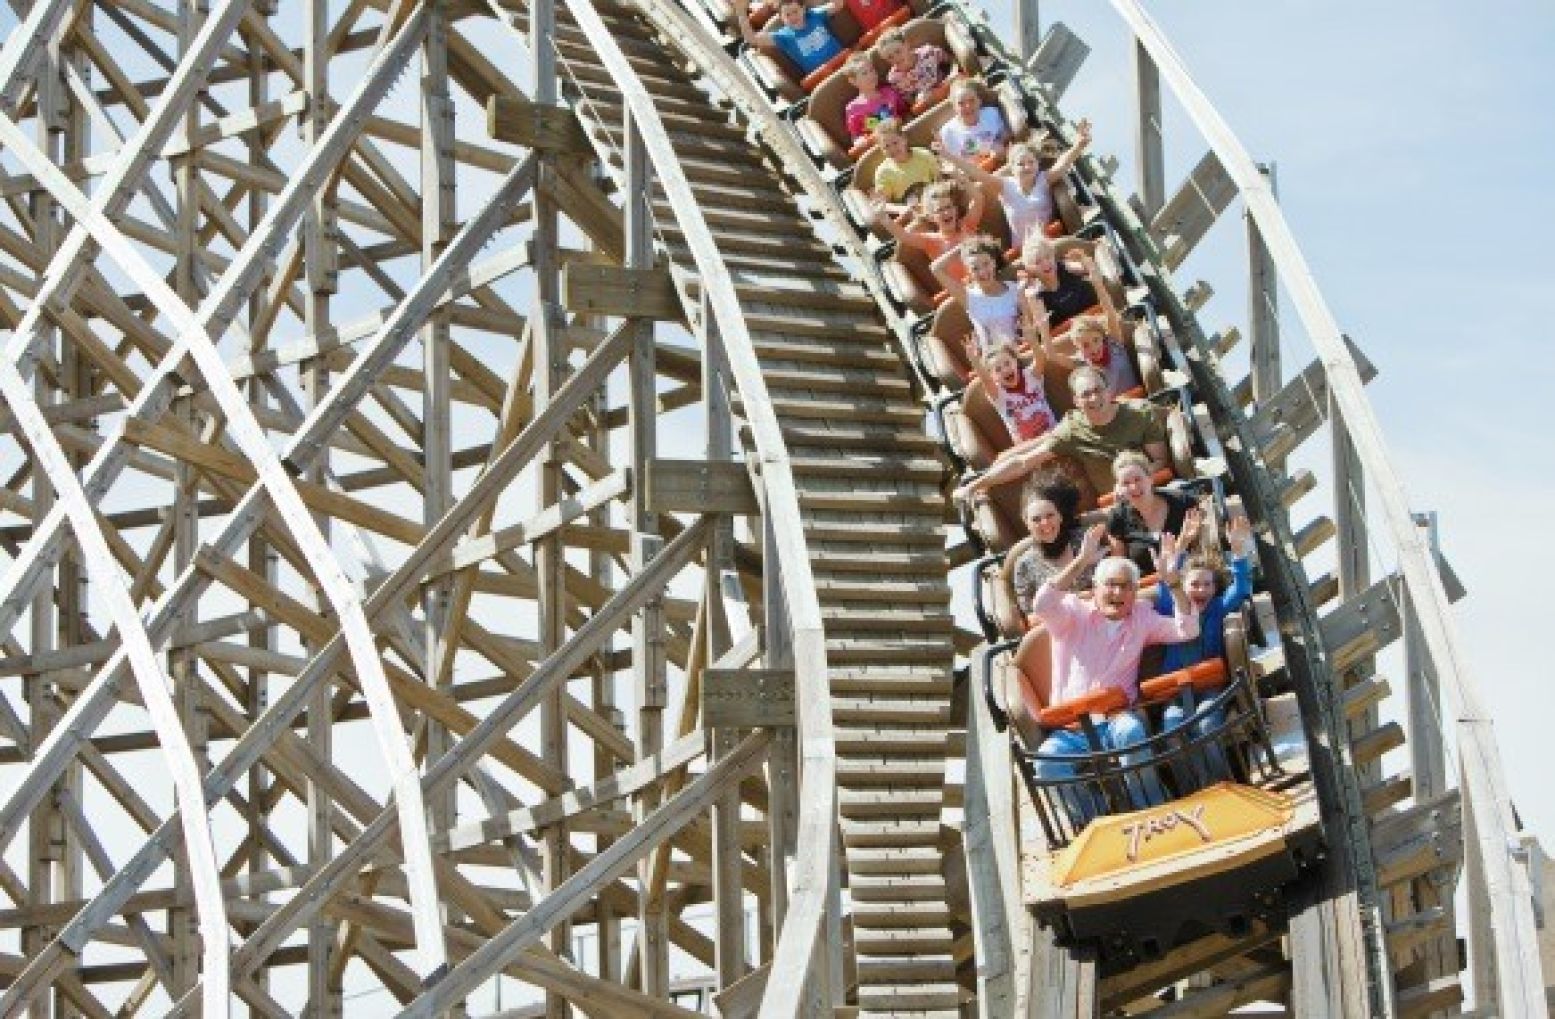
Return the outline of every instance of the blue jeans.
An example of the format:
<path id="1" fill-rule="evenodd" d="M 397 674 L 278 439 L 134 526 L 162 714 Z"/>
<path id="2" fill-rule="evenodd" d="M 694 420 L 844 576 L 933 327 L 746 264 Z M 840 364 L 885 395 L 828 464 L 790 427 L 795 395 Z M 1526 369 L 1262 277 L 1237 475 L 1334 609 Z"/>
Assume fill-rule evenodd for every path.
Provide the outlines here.
<path id="1" fill-rule="evenodd" d="M 1038 749 L 1034 769 L 1038 781 L 1049 782 L 1072 778 L 1079 774 L 1074 762 L 1052 759 L 1047 755 L 1081 755 L 1094 752 L 1082 730 L 1060 729 L 1049 733 Z M 1142 713 L 1136 711 L 1120 712 L 1095 727 L 1103 750 L 1121 750 L 1145 741 L 1149 736 Z M 1072 786 L 1060 790 L 1059 794 L 1076 832 L 1105 808 L 1096 785 Z M 1145 768 L 1128 776 L 1126 785 L 1133 809 L 1160 804 L 1167 797 L 1153 768 Z M 1124 767 L 1145 763 L 1151 753 L 1142 749 L 1132 754 L 1123 754 L 1119 760 Z"/>
<path id="2" fill-rule="evenodd" d="M 1189 752 L 1181 760 L 1191 766 L 1175 772 L 1185 793 L 1230 777 L 1230 770 L 1222 746 L 1218 742 L 1204 744 L 1196 751 Z M 1191 716 L 1179 703 L 1171 703 L 1163 713 L 1163 732 L 1171 732 L 1186 724 L 1191 724 L 1190 735 L 1195 739 L 1220 728 L 1225 722 L 1225 707 L 1207 710 L 1209 699 L 1195 707 Z M 1198 774 L 1183 774 L 1190 771 Z"/>

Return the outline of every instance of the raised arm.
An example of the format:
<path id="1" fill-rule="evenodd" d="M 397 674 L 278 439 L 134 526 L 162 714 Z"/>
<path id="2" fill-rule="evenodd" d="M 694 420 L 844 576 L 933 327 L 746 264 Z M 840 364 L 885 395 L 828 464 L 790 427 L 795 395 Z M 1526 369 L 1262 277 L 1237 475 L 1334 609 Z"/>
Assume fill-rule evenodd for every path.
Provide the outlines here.
<path id="1" fill-rule="evenodd" d="M 776 45 L 770 37 L 764 33 L 757 33 L 750 23 L 746 0 L 732 0 L 731 4 L 733 8 L 737 27 L 744 42 L 749 46 L 755 47 L 765 52 L 771 52 L 776 50 Z"/>
<path id="2" fill-rule="evenodd" d="M 1106 524 L 1097 523 L 1086 530 L 1082 538 L 1081 546 L 1069 563 L 1047 582 L 1057 590 L 1066 591 L 1071 589 L 1088 567 L 1094 566 L 1100 557 L 1106 535 Z"/>
<path id="3" fill-rule="evenodd" d="M 1051 442 L 1045 437 L 1031 447 L 1013 452 L 996 460 L 986 472 L 959 487 L 952 495 L 957 499 L 966 499 L 989 488 L 1026 476 L 1054 456 L 1050 448 Z"/>
<path id="4" fill-rule="evenodd" d="M 1231 563 L 1231 583 L 1220 597 L 1220 606 L 1227 613 L 1237 610 L 1252 595 L 1251 559 L 1254 549 L 1251 525 L 1246 516 L 1236 515 L 1228 524 L 1227 535 L 1233 555 Z"/>
<path id="5" fill-rule="evenodd" d="M 961 223 L 963 231 L 970 232 L 976 229 L 980 223 L 986 207 L 987 197 L 983 188 L 979 187 L 968 187 L 964 189 L 970 192 L 970 197 L 967 212 L 962 218 Z M 963 178 L 964 182 L 969 185 L 970 181 Z"/>
<path id="6" fill-rule="evenodd" d="M 998 401 L 998 383 L 985 363 L 982 349 L 975 334 L 969 333 L 963 338 L 963 348 L 968 361 L 976 378 L 981 384 L 987 397 L 992 401 Z"/>
<path id="7" fill-rule="evenodd" d="M 935 258 L 930 266 L 933 274 L 952 299 L 958 300 L 964 308 L 968 306 L 966 286 L 950 270 L 950 266 L 960 257 L 959 246 L 952 246 Z"/>
<path id="8" fill-rule="evenodd" d="M 1108 336 L 1121 343 L 1124 339 L 1123 322 L 1099 268 L 1093 252 L 1084 250 L 1080 257 L 1106 319 Z"/>
<path id="9" fill-rule="evenodd" d="M 1078 159 L 1089 146 L 1092 140 L 1092 125 L 1088 119 L 1081 119 L 1076 126 L 1076 141 L 1054 163 L 1047 171 L 1049 183 L 1058 183 L 1073 168 Z"/>
<path id="10" fill-rule="evenodd" d="M 1046 309 L 1037 307 L 1028 291 L 1016 284 L 1010 284 L 1016 287 L 1019 311 L 1019 329 L 1031 352 L 1033 370 L 1039 377 L 1043 375 L 1051 352 L 1052 337 L 1049 322 L 1050 316 Z"/>
<path id="11" fill-rule="evenodd" d="M 902 224 L 911 213 L 906 211 L 899 217 L 891 213 L 882 195 L 871 196 L 870 206 L 873 222 L 883 227 L 900 244 L 921 248 L 921 245 Z"/>
<path id="12" fill-rule="evenodd" d="M 1051 314 L 1043 301 L 1024 285 L 1018 284 L 1022 330 L 1026 332 L 1039 371 L 1044 371 L 1048 360 L 1054 360 L 1058 365 L 1071 370 L 1081 364 L 1078 358 L 1062 351 L 1055 345 L 1051 329 Z"/>
<path id="13" fill-rule="evenodd" d="M 1191 602 L 1182 587 L 1180 569 L 1181 565 L 1177 537 L 1169 532 L 1161 534 L 1160 550 L 1152 553 L 1159 582 L 1170 590 L 1175 612 L 1174 618 L 1180 622 L 1190 620 L 1194 622 L 1193 631 L 1185 639 L 1190 639 L 1197 635 L 1197 615 Z"/>
<path id="14" fill-rule="evenodd" d="M 1003 184 L 997 175 L 986 170 L 976 162 L 952 153 L 940 140 L 936 139 L 931 142 L 931 150 L 940 158 L 984 187 L 1000 188 Z"/>

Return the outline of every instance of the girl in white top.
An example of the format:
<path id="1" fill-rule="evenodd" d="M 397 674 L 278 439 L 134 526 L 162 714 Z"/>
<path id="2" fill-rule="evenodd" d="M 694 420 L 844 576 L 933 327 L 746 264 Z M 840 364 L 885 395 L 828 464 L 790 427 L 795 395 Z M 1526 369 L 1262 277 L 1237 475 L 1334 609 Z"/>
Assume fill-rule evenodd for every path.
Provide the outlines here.
<path id="1" fill-rule="evenodd" d="M 998 278 L 1000 251 L 999 242 L 987 235 L 979 235 L 962 241 L 958 247 L 947 251 L 932 263 L 931 268 L 951 299 L 958 301 L 966 311 L 977 335 L 993 343 L 1006 342 L 1017 338 L 1020 331 L 1021 307 L 1018 287 Z M 967 278 L 964 284 L 953 272 L 950 264 L 958 258 Z"/>
<path id="2" fill-rule="evenodd" d="M 1037 146 L 1026 142 L 1017 143 L 1009 147 L 1007 165 L 1000 173 L 986 171 L 976 160 L 967 159 L 948 149 L 939 152 L 947 161 L 964 171 L 1002 204 L 1010 227 L 1013 245 L 1020 246 L 1032 232 L 1041 233 L 1056 216 L 1051 185 L 1062 180 L 1092 142 L 1091 121 L 1083 119 L 1076 126 L 1075 142 L 1045 171 L 1040 170 Z"/>
<path id="3" fill-rule="evenodd" d="M 994 105 L 983 105 L 977 86 L 968 80 L 961 80 L 951 87 L 950 98 L 955 113 L 940 129 L 939 140 L 946 153 L 969 159 L 980 159 L 988 155 L 1003 156 L 1010 132 L 998 107 Z"/>

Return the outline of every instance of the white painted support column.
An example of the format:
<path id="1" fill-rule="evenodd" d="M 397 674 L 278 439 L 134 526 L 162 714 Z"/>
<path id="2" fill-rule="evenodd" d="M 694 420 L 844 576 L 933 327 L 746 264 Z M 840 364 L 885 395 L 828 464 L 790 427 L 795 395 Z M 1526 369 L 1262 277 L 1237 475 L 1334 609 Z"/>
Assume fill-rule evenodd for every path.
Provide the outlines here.
<path id="1" fill-rule="evenodd" d="M 775 935 L 782 930 L 788 908 L 790 869 L 794 864 L 797 843 L 799 774 L 796 729 L 788 727 L 776 731 L 768 751 L 769 819 L 769 838 L 772 926 Z M 779 551 L 770 512 L 764 511 L 762 521 L 763 549 L 763 666 L 769 669 L 791 668 L 794 664 L 790 622 L 781 572 L 775 568 L 779 560 Z"/>
<path id="2" fill-rule="evenodd" d="M 1426 802 L 1448 790 L 1444 719 L 1441 704 L 1440 681 L 1426 648 L 1420 620 L 1407 590 L 1401 588 L 1408 744 L 1410 755 L 1414 801 Z M 1444 880 L 1440 884 L 1417 888 L 1418 907 L 1439 907 L 1447 913 L 1446 934 L 1428 942 L 1423 950 L 1427 980 L 1459 973 L 1455 900 L 1457 886 Z M 1491 934 L 1486 918 L 1473 910 L 1474 899 L 1484 896 L 1484 873 L 1476 852 L 1466 852 L 1463 872 L 1470 884 L 1470 919 L 1468 927 L 1471 975 L 1479 981 L 1493 981 L 1493 955 L 1488 948 Z M 1414 521 L 1424 534 L 1427 547 L 1435 560 L 1440 552 L 1436 512 L 1415 513 Z M 1469 805 L 1460 800 L 1467 850 L 1473 850 Z"/>
<path id="3" fill-rule="evenodd" d="M 245 837 L 250 841 L 246 872 L 251 881 L 266 873 L 273 861 L 265 835 L 271 815 L 265 808 L 272 786 L 272 774 L 260 764 L 249 770 L 243 794 L 247 801 L 244 813 Z M 248 569 L 273 587 L 279 581 L 279 556 L 264 537 L 256 534 L 249 542 L 246 564 Z M 268 340 L 266 295 L 260 290 L 249 298 L 246 324 L 250 337 L 250 355 L 257 356 L 265 350 Z M 271 61 L 267 54 L 256 48 L 249 57 L 249 104 L 256 109 L 269 100 Z M 268 705 L 270 674 L 263 668 L 244 669 L 247 688 L 243 708 L 251 718 L 260 717 Z M 305 80 L 310 86 L 322 77 L 322 69 L 314 71 L 308 61 L 318 59 L 317 42 L 320 38 L 310 9 L 303 43 Z M 247 643 L 257 653 L 277 651 L 277 628 L 268 622 L 249 631 Z M 249 403 L 262 413 L 271 407 L 265 378 L 254 376 L 242 385 Z M 249 225 L 262 223 L 269 206 L 269 194 L 256 187 L 249 192 L 247 211 Z M 260 132 L 250 132 L 246 149 L 250 164 L 260 166 L 267 150 Z M 270 973 L 268 967 L 252 977 L 256 986 L 268 992 Z M 267 20 L 275 14 L 275 3 L 267 2 L 257 5 L 256 15 Z M 262 894 L 253 897 L 262 904 L 269 897 Z M 304 326 L 314 335 L 310 317 Z"/>
<path id="4" fill-rule="evenodd" d="M 1041 42 L 1040 8 L 1040 0 L 1015 0 L 1014 6 L 1015 26 L 1015 37 L 1019 56 L 1023 65 L 1035 54 Z"/>
<path id="5" fill-rule="evenodd" d="M 44 907 L 62 896 L 61 870 L 69 837 L 60 799 L 70 787 L 68 771 L 28 818 L 28 850 L 26 860 L 27 895 L 25 906 Z M 58 110 L 64 87 L 58 64 L 53 59 L 59 52 L 56 39 L 36 80 L 35 100 L 39 108 L 35 137 L 40 148 L 56 160 L 61 154 Z M 59 614 L 55 594 L 66 575 L 63 559 L 60 566 L 50 570 L 56 579 L 40 588 L 31 598 L 28 647 L 33 655 L 44 655 L 59 648 Z M 23 679 L 33 738 L 40 739 L 59 723 L 61 692 L 42 675 L 33 674 Z M 32 218 L 39 250 L 48 256 L 58 248 L 61 233 L 56 202 L 45 189 L 31 194 L 26 209 Z M 54 510 L 57 497 L 45 471 L 35 463 L 31 471 L 34 527 Z M 57 991 L 36 1000 L 29 1011 L 30 1019 L 51 1019 L 58 1014 L 71 1015 L 68 1000 Z M 24 956 L 41 950 L 53 936 L 53 929 L 42 924 L 24 929 L 21 945 Z M 38 404 L 45 408 L 56 401 L 56 385 L 45 373 L 38 373 L 31 382 Z M 40 327 L 40 342 L 53 356 L 58 344 L 58 329 L 49 321 Z"/>
<path id="6" fill-rule="evenodd" d="M 1153 59 L 1143 45 L 1136 41 L 1133 54 L 1136 125 L 1136 150 L 1138 165 L 1138 191 L 1144 214 L 1142 218 L 1149 225 L 1164 207 L 1166 197 L 1163 118 L 1159 72 Z"/>
<path id="7" fill-rule="evenodd" d="M 1278 392 L 1282 384 L 1281 347 L 1278 307 L 1278 274 L 1255 217 L 1250 212 L 1245 215 L 1246 224 L 1249 283 L 1248 288 L 1248 318 L 1252 389 L 1255 406 Z M 1277 200 L 1277 174 L 1274 164 L 1258 164 L 1258 170 L 1267 181 L 1270 198 Z"/>
<path id="8" fill-rule="evenodd" d="M 173 289 L 188 307 L 197 307 L 201 300 L 203 275 L 199 261 L 200 175 L 195 152 L 171 159 L 175 196 Z M 208 734 L 199 689 L 198 659 L 191 648 L 172 648 L 167 654 L 167 665 L 178 713 L 200 774 L 208 769 Z M 171 522 L 173 540 L 172 561 L 175 572 L 188 568 L 198 547 L 198 474 L 191 465 L 180 461 L 174 469 Z M 182 995 L 195 985 L 200 969 L 199 934 L 194 910 L 184 905 L 169 911 L 169 932 L 173 939 L 173 970 L 175 995 Z M 182 0 L 178 5 L 178 44 L 180 59 L 194 42 L 209 10 L 204 0 Z M 191 434 L 205 434 L 190 396 L 180 395 L 173 402 L 169 415 Z M 201 122 L 201 105 L 198 96 L 187 104 L 181 128 L 187 137 L 197 137 Z M 186 860 L 175 858 L 175 886 L 189 902 L 191 878 Z M 180 615 L 174 626 L 186 628 L 198 623 L 198 605 L 192 602 Z"/>

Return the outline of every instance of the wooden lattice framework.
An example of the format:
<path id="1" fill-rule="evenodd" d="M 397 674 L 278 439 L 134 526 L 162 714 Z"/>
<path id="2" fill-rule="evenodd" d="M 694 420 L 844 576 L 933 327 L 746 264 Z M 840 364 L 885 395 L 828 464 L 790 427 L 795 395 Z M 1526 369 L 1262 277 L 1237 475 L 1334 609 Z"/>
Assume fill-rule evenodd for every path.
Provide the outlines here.
<path id="1" fill-rule="evenodd" d="M 559 118 L 551 5 L 536 5 L 532 51 L 513 13 L 434 4 L 34 5 L 3 48 L 7 358 L 0 379 L 8 409 L 5 735 L 13 768 L 5 803 L 8 984 L 0 1011 L 95 1015 L 143 1009 L 224 1014 L 233 999 L 262 1014 L 339 1014 L 349 969 L 405 1003 L 446 973 L 418 1008 L 442 1011 L 500 971 L 596 1014 L 687 1015 L 667 1000 L 671 950 L 738 976 L 753 949 L 768 957 L 787 910 L 813 917 L 825 900 L 782 876 L 796 846 L 798 777 L 769 790 L 761 767 L 796 775 L 793 681 L 816 683 L 815 612 L 773 422 L 745 414 L 767 456 L 757 482 L 733 460 L 726 391 L 762 383 L 743 350 L 704 360 L 731 308 L 728 286 L 706 288 L 704 311 L 688 326 L 669 276 L 654 261 L 646 201 L 612 204 L 575 122 Z M 736 692 L 755 676 L 787 689 L 768 709 L 703 729 L 698 692 L 718 681 Z M 493 96 L 534 105 L 518 146 L 488 141 L 479 126 Z M 626 142 L 620 194 L 643 196 L 662 126 Z M 595 957 L 573 966 L 572 919 L 597 932 Z M 770 568 L 735 570 L 736 541 Z M 712 923 L 683 916 L 711 897 L 720 905 Z M 756 945 L 745 946 L 746 912 L 762 918 Z M 679 459 L 658 457 L 659 436 L 675 436 Z M 826 783 L 812 797 L 828 818 Z"/>

